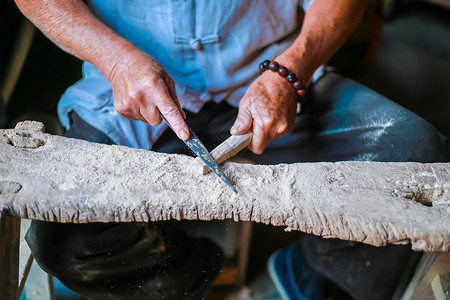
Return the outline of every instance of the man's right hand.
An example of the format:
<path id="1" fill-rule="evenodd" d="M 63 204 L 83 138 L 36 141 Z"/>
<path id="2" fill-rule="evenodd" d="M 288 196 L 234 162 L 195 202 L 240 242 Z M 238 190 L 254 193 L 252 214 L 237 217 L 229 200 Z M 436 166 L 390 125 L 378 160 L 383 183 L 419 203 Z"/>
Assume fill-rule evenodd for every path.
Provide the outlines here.
<path id="1" fill-rule="evenodd" d="M 188 128 L 184 120 L 186 116 L 182 110 L 176 94 L 174 81 L 164 69 L 161 64 L 151 57 L 138 49 L 130 53 L 126 53 L 117 59 L 108 77 L 113 87 L 113 92 L 114 106 L 117 112 L 128 119 L 135 120 L 140 120 L 155 126 L 161 123 L 162 119 L 160 113 L 163 115 L 180 139 L 185 140 L 189 139 L 189 133 Z"/>

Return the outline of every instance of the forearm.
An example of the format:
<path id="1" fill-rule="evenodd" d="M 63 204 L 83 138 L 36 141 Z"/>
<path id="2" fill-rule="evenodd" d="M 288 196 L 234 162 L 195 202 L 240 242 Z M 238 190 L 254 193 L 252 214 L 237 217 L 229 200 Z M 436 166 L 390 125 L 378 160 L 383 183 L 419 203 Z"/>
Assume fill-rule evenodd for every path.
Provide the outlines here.
<path id="1" fill-rule="evenodd" d="M 343 0 L 339 1 L 329 0 L 315 0 L 309 9 L 305 16 L 300 34 L 289 48 L 277 58 L 280 64 L 290 67 L 303 80 L 304 84 L 308 84 L 315 70 L 321 65 L 327 62 L 333 56 L 349 35 L 359 23 L 361 19 L 367 4 L 367 0 Z"/>
<path id="2" fill-rule="evenodd" d="M 23 14 L 33 22 L 48 38 L 65 51 L 74 55 L 79 58 L 90 62 L 97 66 L 109 80 L 115 65 L 125 54 L 131 51 L 139 51 L 133 44 L 120 36 L 95 17 L 81 0 L 14 0 Z"/>

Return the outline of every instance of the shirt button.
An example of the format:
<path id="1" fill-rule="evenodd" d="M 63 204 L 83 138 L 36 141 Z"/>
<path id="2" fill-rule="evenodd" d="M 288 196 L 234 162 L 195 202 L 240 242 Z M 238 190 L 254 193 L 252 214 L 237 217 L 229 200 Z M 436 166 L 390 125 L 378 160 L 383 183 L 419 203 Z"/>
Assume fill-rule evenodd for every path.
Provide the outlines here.
<path id="1" fill-rule="evenodd" d="M 199 97 L 200 100 L 204 102 L 210 101 L 212 98 L 212 96 L 208 93 L 202 93 Z"/>
<path id="2" fill-rule="evenodd" d="M 200 39 L 191 39 L 189 43 L 189 45 L 190 45 L 192 49 L 197 50 L 201 50 L 202 46 L 201 41 L 200 43 Z"/>

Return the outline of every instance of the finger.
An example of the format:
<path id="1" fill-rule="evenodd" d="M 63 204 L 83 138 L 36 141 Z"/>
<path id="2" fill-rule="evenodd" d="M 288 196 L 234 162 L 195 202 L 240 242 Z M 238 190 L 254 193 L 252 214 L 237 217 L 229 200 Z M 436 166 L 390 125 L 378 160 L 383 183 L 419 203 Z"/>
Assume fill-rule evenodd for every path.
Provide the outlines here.
<path id="1" fill-rule="evenodd" d="M 187 126 L 184 120 L 182 111 L 179 106 L 175 103 L 169 93 L 168 89 L 166 88 L 160 90 L 159 96 L 154 100 L 161 113 L 174 131 L 180 139 L 185 140 L 189 139 L 189 131 Z"/>
<path id="2" fill-rule="evenodd" d="M 234 135 L 238 135 L 246 133 L 249 131 L 252 125 L 253 119 L 252 120 L 252 115 L 246 103 L 245 102 L 241 102 L 239 109 L 237 118 L 234 124 L 230 130 L 230 133 Z"/>
<path id="3" fill-rule="evenodd" d="M 178 98 L 172 98 L 174 102 L 178 108 L 184 120 L 186 119 L 186 115 L 183 109 L 182 108 Z"/>
<path id="4" fill-rule="evenodd" d="M 170 80 L 170 82 L 168 85 L 168 90 L 169 94 L 174 102 L 177 106 L 182 114 L 183 119 L 186 119 L 186 115 L 182 108 L 178 98 L 177 95 L 175 85 L 173 81 L 174 80 Z"/>
<path id="5" fill-rule="evenodd" d="M 114 107 L 117 112 L 124 117 L 130 120 L 137 120 L 147 122 L 147 121 L 142 115 L 139 110 L 134 104 L 133 100 L 129 98 L 125 98 L 125 100 L 119 99 L 117 99 L 118 97 L 114 99 Z"/>
<path id="6" fill-rule="evenodd" d="M 148 123 L 153 126 L 155 126 L 159 125 L 162 121 L 162 117 L 161 117 L 159 109 L 156 107 L 149 108 L 145 107 L 140 109 L 141 114 L 147 123 Z"/>
<path id="7" fill-rule="evenodd" d="M 262 127 L 254 124 L 253 129 L 253 136 L 251 144 L 250 143 L 249 148 L 253 153 L 258 154 L 262 154 L 270 140 L 270 138 Z"/>

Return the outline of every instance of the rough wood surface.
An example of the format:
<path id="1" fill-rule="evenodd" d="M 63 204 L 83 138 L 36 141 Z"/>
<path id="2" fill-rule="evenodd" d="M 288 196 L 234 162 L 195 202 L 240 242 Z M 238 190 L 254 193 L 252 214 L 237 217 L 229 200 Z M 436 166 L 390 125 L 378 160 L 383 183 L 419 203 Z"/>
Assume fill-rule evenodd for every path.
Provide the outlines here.
<path id="1" fill-rule="evenodd" d="M 229 219 L 260 222 L 277 226 L 285 226 L 287 230 L 298 230 L 330 238 L 334 237 L 380 246 L 389 243 L 411 243 L 413 249 L 428 251 L 450 251 L 450 164 L 342 162 L 336 163 L 307 163 L 272 165 L 255 165 L 226 162 L 222 166 L 226 174 L 241 192 L 237 196 L 213 174 L 202 175 L 191 172 L 196 159 L 180 155 L 171 155 L 133 149 L 122 146 L 109 146 L 35 132 L 17 129 L 0 131 L 0 180 L 5 188 L 0 188 L 0 210 L 25 218 L 62 222 L 118 222 L 187 219 L 194 220 Z M 21 146 L 30 144 L 38 148 L 21 148 L 14 146 L 15 136 L 22 137 Z"/>

